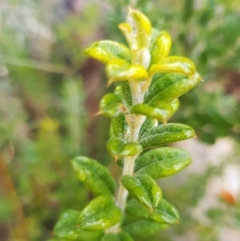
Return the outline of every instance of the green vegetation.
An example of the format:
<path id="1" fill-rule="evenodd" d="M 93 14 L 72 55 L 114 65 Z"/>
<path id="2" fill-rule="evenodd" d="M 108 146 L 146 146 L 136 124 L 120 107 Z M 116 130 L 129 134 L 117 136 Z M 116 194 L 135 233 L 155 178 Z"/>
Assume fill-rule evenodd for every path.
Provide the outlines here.
<path id="1" fill-rule="evenodd" d="M 88 156 L 107 167 L 114 179 L 119 180 L 125 154 L 137 153 L 141 151 L 141 146 L 146 144 L 143 138 L 156 121 L 165 124 L 170 117 L 170 122 L 187 124 L 195 130 L 197 138 L 192 139 L 193 142 L 217 143 L 223 137 L 238 141 L 240 134 L 239 81 L 240 51 L 239 38 L 240 34 L 239 23 L 240 10 L 238 1 L 212 0 L 208 1 L 188 0 L 169 0 L 160 2 L 156 0 L 86 1 L 82 4 L 77 0 L 42 1 L 30 0 L 10 0 L 1 2 L 0 13 L 0 236 L 0 241 L 27 240 L 59 240 L 54 234 L 54 227 L 66 209 L 77 210 L 75 214 L 79 214 L 94 197 L 94 184 L 79 181 L 77 168 L 72 169 L 70 160 L 77 156 Z M 191 58 L 201 73 L 203 80 L 197 87 L 177 99 L 166 101 L 164 92 L 155 98 L 159 103 L 151 102 L 152 96 L 148 95 L 143 103 L 133 105 L 127 81 L 111 80 L 112 84 L 106 89 L 107 78 L 103 70 L 103 66 L 85 55 L 84 50 L 90 43 L 102 39 L 111 39 L 128 46 L 127 40 L 117 26 L 125 20 L 128 5 L 142 12 L 151 20 L 152 29 L 167 30 L 173 41 L 169 56 L 177 54 Z M 209 167 L 203 162 L 205 155 L 197 149 L 193 153 L 203 154 L 198 164 L 193 155 L 193 165 L 179 174 L 163 178 L 152 173 L 151 178 L 161 179 L 157 181 L 161 188 L 156 197 L 169 201 L 179 212 L 181 221 L 176 225 L 163 225 L 151 220 L 141 220 L 137 217 L 128 216 L 123 227 L 124 232 L 119 239 L 127 239 L 130 235 L 139 241 L 172 240 L 222 240 L 219 235 L 227 228 L 239 230 L 240 218 L 239 196 L 231 193 L 231 185 L 222 193 L 215 193 L 216 205 L 212 205 L 201 212 L 201 219 L 193 215 L 193 210 L 201 207 L 211 181 L 223 175 L 228 165 L 237 165 L 240 159 L 237 144 L 235 156 L 210 156 L 209 165 L 217 160 L 223 160 L 218 167 Z M 139 132 L 142 143 L 128 142 L 122 136 L 114 137 L 125 130 L 122 124 L 127 110 L 132 115 L 148 116 Z M 139 169 L 144 163 L 140 156 L 135 166 L 135 172 L 140 172 L 143 177 L 138 176 L 122 178 L 133 184 L 125 184 L 129 191 L 134 190 L 136 183 L 142 183 L 141 193 L 148 193 L 145 172 L 151 172 L 158 168 L 158 173 L 165 173 L 167 166 L 162 166 L 156 161 L 154 165 Z M 181 74 L 169 73 L 154 73 L 151 86 L 166 88 L 163 84 L 166 77 L 176 88 L 180 79 L 186 84 L 189 78 L 182 78 Z M 78 235 L 92 239 L 102 238 L 103 231 L 80 231 Z M 180 153 L 176 147 L 176 155 L 181 156 L 180 162 L 184 165 L 190 162 L 190 155 L 184 151 Z M 113 186 L 109 185 L 93 170 L 95 178 L 113 194 Z M 159 152 L 164 147 L 157 147 L 157 151 L 144 149 L 141 156 L 153 151 L 161 161 L 165 156 Z M 143 204 L 155 206 L 157 202 L 147 194 L 146 199 Z M 121 71 L 128 69 L 131 58 L 131 52 Z M 193 166 L 199 169 L 199 173 L 188 174 Z M 101 113 L 110 118 L 96 115 L 99 111 L 99 101 Z M 110 132 L 111 138 L 108 142 L 110 119 L 112 125 Z M 108 109 L 108 101 L 114 101 L 114 105 Z M 160 138 L 150 140 L 154 143 L 164 139 Z M 82 163 L 77 163 L 83 168 L 88 168 Z M 106 239 L 115 239 L 109 234 Z M 164 145 L 176 140 L 170 139 Z M 103 191 L 96 186 L 95 191 Z M 149 218 L 143 209 L 144 217 Z M 142 235 L 138 234 L 141 225 Z M 182 107 L 176 111 L 180 102 Z M 155 51 L 151 51 L 153 60 Z M 88 177 L 93 174 L 86 171 Z M 113 68 L 108 68 L 110 75 Z M 159 220 L 156 212 L 155 220 Z M 112 63 L 118 65 L 119 61 Z M 111 159 L 117 159 L 116 163 Z"/>
<path id="2" fill-rule="evenodd" d="M 81 240 L 83 233 L 87 232 L 85 240 L 131 240 L 157 232 L 161 227 L 179 222 L 179 214 L 175 207 L 163 198 L 162 192 L 156 181 L 157 179 L 172 175 L 180 171 L 191 163 L 191 157 L 184 150 L 168 147 L 160 147 L 170 143 L 187 139 L 195 136 L 194 130 L 189 126 L 178 123 L 167 123 L 170 117 L 177 111 L 179 104 L 177 98 L 192 89 L 201 79 L 193 62 L 185 57 L 175 56 L 168 56 L 172 42 L 170 35 L 166 32 L 153 29 L 148 18 L 139 11 L 129 9 L 127 21 L 119 25 L 128 42 L 129 49 L 123 45 L 113 41 L 100 41 L 92 44 L 84 52 L 92 57 L 106 64 L 106 70 L 110 85 L 114 82 L 121 82 L 115 89 L 114 93 L 105 95 L 100 102 L 100 113 L 111 118 L 111 133 L 107 148 L 117 162 L 121 158 L 122 174 L 115 199 L 116 184 L 114 178 L 107 169 L 94 159 L 82 156 L 77 157 L 71 162 L 79 178 L 90 190 L 96 197 L 91 201 L 81 211 L 73 210 L 65 212 L 55 226 L 55 233 L 57 237 L 69 240 Z M 152 84 L 152 78 L 155 73 L 164 73 L 164 75 Z M 139 224 L 143 221 L 148 221 L 148 230 L 142 229 Z M 134 232 L 128 226 L 135 225 Z"/>

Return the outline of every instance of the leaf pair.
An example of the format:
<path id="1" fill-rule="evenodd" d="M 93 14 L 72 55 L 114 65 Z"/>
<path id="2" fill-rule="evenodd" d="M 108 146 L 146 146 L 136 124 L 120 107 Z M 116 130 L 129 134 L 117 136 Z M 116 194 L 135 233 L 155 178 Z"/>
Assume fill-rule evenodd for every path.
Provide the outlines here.
<path id="1" fill-rule="evenodd" d="M 77 156 L 79 157 L 74 158 L 72 162 L 73 169 L 78 173 L 79 178 L 90 190 L 92 192 L 96 195 L 110 195 L 110 196 L 114 195 L 116 186 L 116 183 L 114 179 L 108 169 L 95 160 L 87 157 L 81 156 Z"/>
<path id="2" fill-rule="evenodd" d="M 167 147 L 157 148 L 145 153 L 137 158 L 135 168 L 135 176 L 125 175 L 121 178 L 121 182 L 131 195 L 133 197 L 137 199 L 140 203 L 146 207 L 151 211 L 158 206 L 162 199 L 162 192 L 160 188 L 154 179 L 164 177 L 175 174 L 190 164 L 191 159 L 188 153 L 180 149 Z"/>
<path id="3" fill-rule="evenodd" d="M 120 221 L 122 213 L 120 209 L 115 206 L 113 199 L 108 196 L 101 195 L 94 199 L 81 211 L 70 210 L 65 212 L 60 218 L 60 219 L 56 225 L 54 231 L 57 236 L 61 238 L 65 238 L 71 240 L 98 240 L 103 234 L 103 230 L 112 226 Z"/>
<path id="4" fill-rule="evenodd" d="M 135 198 L 141 203 L 148 208 L 152 210 L 153 209 L 158 205 L 162 198 L 162 192 L 160 188 L 156 182 L 149 175 L 143 174 L 144 175 L 140 175 L 134 176 L 126 175 L 122 176 L 121 181 L 124 186 L 134 198 Z"/>

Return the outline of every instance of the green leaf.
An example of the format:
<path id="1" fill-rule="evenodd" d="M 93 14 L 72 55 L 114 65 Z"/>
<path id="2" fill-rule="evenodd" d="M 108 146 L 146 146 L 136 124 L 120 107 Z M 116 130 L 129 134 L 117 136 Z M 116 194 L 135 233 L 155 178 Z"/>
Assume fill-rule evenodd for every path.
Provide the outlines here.
<path id="1" fill-rule="evenodd" d="M 136 159 L 135 166 L 135 174 L 139 175 L 144 174 L 146 174 L 150 176 L 154 179 L 156 179 L 172 175 L 178 172 L 187 166 L 191 163 L 191 158 L 189 154 L 185 151 L 180 149 L 169 147 L 160 147 L 162 148 L 157 148 L 149 151 L 140 156 Z"/>
<path id="2" fill-rule="evenodd" d="M 131 236 L 127 233 L 123 232 L 122 232 L 115 234 L 111 233 L 106 235 L 103 237 L 102 237 L 101 241 L 134 241 Z"/>
<path id="3" fill-rule="evenodd" d="M 141 137 L 145 132 L 154 127 L 158 125 L 158 124 L 157 120 L 150 118 L 146 118 L 146 119 L 141 126 L 139 133 L 139 137 Z"/>
<path id="4" fill-rule="evenodd" d="M 149 40 L 151 33 L 152 28 L 151 23 L 147 17 L 139 11 L 131 9 L 129 9 L 127 20 L 128 23 L 123 26 L 123 23 L 120 27 L 123 31 L 133 51 L 134 50 L 138 50 L 142 48 L 150 46 L 149 45 Z"/>
<path id="5" fill-rule="evenodd" d="M 162 31 L 160 32 L 155 29 L 153 29 L 151 36 L 150 52 L 151 54 L 151 64 L 154 64 L 162 60 L 167 57 L 170 51 L 171 47 L 172 41 L 171 37 L 168 32 L 164 31 Z"/>
<path id="6" fill-rule="evenodd" d="M 125 133 L 127 132 L 128 126 L 126 121 L 125 116 L 124 114 L 122 114 L 118 115 L 118 116 L 111 119 L 111 130 L 114 136 L 116 137 L 123 138 L 125 137 Z"/>
<path id="7" fill-rule="evenodd" d="M 122 157 L 132 156 L 138 154 L 142 152 L 142 147 L 139 143 L 133 142 L 129 142 L 125 144 L 123 140 L 121 138 L 113 137 L 107 143 L 107 148 L 110 153 L 114 156 L 118 158 L 124 158 Z"/>
<path id="8" fill-rule="evenodd" d="M 123 168 L 124 166 L 124 159 L 122 158 L 123 159 L 118 159 L 117 162 L 116 162 L 119 167 Z"/>
<path id="9" fill-rule="evenodd" d="M 178 109 L 180 104 L 179 99 L 173 99 L 172 101 L 168 102 L 171 106 L 173 111 L 173 115 Z"/>
<path id="10" fill-rule="evenodd" d="M 78 174 L 79 179 L 83 182 L 85 183 L 85 184 L 95 195 L 108 194 L 110 195 L 115 193 L 115 189 L 116 185 L 115 181 L 108 169 L 95 160 L 87 157 L 81 156 L 77 156 L 79 157 L 74 158 L 72 162 L 72 165 L 74 169 Z"/>
<path id="11" fill-rule="evenodd" d="M 161 73 L 168 73 L 170 72 L 175 73 L 179 73 L 188 75 L 192 75 L 196 72 L 196 68 L 194 63 L 189 59 L 184 57 L 176 56 L 171 56 L 166 58 L 155 64 L 151 65 L 150 70 L 149 68 L 149 73 L 152 74 L 160 72 Z"/>
<path id="12" fill-rule="evenodd" d="M 174 73 L 170 73 L 172 74 L 167 74 L 162 77 L 152 84 L 146 93 L 144 97 L 144 101 L 145 103 L 161 101 L 166 101 L 168 102 L 179 97 L 189 91 L 201 81 L 201 79 L 198 73 L 195 73 L 195 75 L 191 77 L 187 77 L 186 75 Z"/>
<path id="13" fill-rule="evenodd" d="M 103 231 L 88 231 L 82 230 L 79 224 L 79 219 L 81 212 L 73 210 L 68 210 L 62 214 L 59 220 L 54 228 L 54 232 L 57 237 L 69 240 L 89 240 L 91 241 L 99 238 L 103 235 Z"/>
<path id="14" fill-rule="evenodd" d="M 119 222 L 120 222 L 122 213 L 120 209 L 115 204 L 113 200 L 113 199 L 108 196 L 102 195 L 104 196 L 99 196 L 88 203 L 88 205 L 83 209 L 79 218 L 79 222 L 80 226 L 82 229 L 91 231 L 92 230 L 102 230 L 110 227 L 114 225 Z"/>
<path id="15" fill-rule="evenodd" d="M 129 83 L 128 81 L 123 81 L 121 82 L 122 92 L 123 96 L 125 101 L 127 105 L 131 107 L 132 105 L 132 94 Z"/>
<path id="16" fill-rule="evenodd" d="M 131 112 L 131 113 L 144 115 L 150 118 L 152 118 L 156 119 L 165 123 L 173 114 L 174 113 L 174 109 L 173 109 L 171 104 L 166 102 L 160 101 L 159 102 L 149 103 L 151 104 L 147 104 L 141 103 L 143 104 L 138 104 L 132 107 Z"/>
<path id="17" fill-rule="evenodd" d="M 108 117 L 115 117 L 119 115 L 121 113 L 126 111 L 126 109 L 123 104 L 121 99 L 118 95 L 111 93 L 104 95 L 100 102 L 100 112 L 104 115 Z"/>
<path id="18" fill-rule="evenodd" d="M 162 198 L 162 192 L 160 188 L 156 182 L 150 176 L 146 175 L 139 175 L 135 176 L 126 175 L 122 176 L 121 181 L 124 186 L 129 192 L 129 193 L 145 206 L 151 209 L 155 208 L 159 203 Z"/>
<path id="19" fill-rule="evenodd" d="M 114 81 L 125 81 L 130 79 L 143 80 L 147 78 L 148 77 L 148 73 L 142 65 L 138 64 L 129 64 L 127 61 L 119 59 L 114 59 L 110 61 L 109 61 L 106 67 L 106 72 L 109 79 L 109 84 L 110 84 Z"/>
<path id="20" fill-rule="evenodd" d="M 161 229 L 161 224 L 152 221 L 146 220 L 140 220 L 137 218 L 127 215 L 122 226 L 122 229 L 126 232 L 135 237 L 136 236 L 140 238 L 142 238 L 154 235 L 155 234 Z"/>
<path id="21" fill-rule="evenodd" d="M 194 130 L 190 127 L 186 125 L 182 124 L 175 123 L 171 123 L 169 124 L 163 124 L 153 128 L 143 134 L 140 139 L 140 144 L 141 144 L 143 148 L 151 148 L 168 144 L 170 143 L 188 139 L 192 137 L 196 136 Z"/>
<path id="22" fill-rule="evenodd" d="M 84 53 L 97 60 L 106 64 L 111 60 L 114 59 L 122 59 L 128 62 L 129 63 L 131 63 L 131 53 L 129 49 L 124 45 L 120 43 L 112 41 L 106 40 L 102 40 L 104 41 L 99 41 L 92 44 L 84 51 Z"/>
<path id="23" fill-rule="evenodd" d="M 124 140 L 120 138 L 114 137 L 110 139 L 109 139 L 107 143 L 107 150 L 114 156 L 119 156 L 119 154 L 122 150 L 125 144 Z"/>
<path id="24" fill-rule="evenodd" d="M 174 206 L 168 202 L 166 200 L 162 199 L 158 206 L 152 210 L 150 210 L 141 204 L 135 199 L 133 199 L 129 201 L 125 210 L 128 214 L 138 218 L 140 218 L 153 221 L 158 223 L 165 224 L 171 224 L 178 223 L 179 221 L 179 216 L 178 212 Z"/>
<path id="25" fill-rule="evenodd" d="M 139 143 L 133 142 L 129 142 L 125 144 L 122 150 L 119 154 L 119 157 L 124 157 L 136 155 L 141 153 L 143 149 L 141 145 Z"/>

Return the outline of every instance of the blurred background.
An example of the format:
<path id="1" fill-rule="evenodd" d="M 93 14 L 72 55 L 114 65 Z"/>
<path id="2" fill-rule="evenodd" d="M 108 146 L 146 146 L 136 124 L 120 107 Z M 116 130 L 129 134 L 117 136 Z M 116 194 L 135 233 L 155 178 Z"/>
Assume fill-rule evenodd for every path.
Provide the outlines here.
<path id="1" fill-rule="evenodd" d="M 193 164 L 178 175 L 159 181 L 166 199 L 170 200 L 179 210 L 182 222 L 151 236 L 151 238 L 139 237 L 138 240 L 191 241 L 240 241 L 240 75 L 240 7 L 239 0 L 117 0 L 51 0 L 47 1 L 27 0 L 0 0 L 0 241 L 44 241 L 52 237 L 52 230 L 59 216 L 64 209 L 82 209 L 92 196 L 78 180 L 70 166 L 70 160 L 77 155 L 86 155 L 96 159 L 111 169 L 115 176 L 119 176 L 120 168 L 115 165 L 106 150 L 105 144 L 108 139 L 109 119 L 97 115 L 100 97 L 114 87 L 106 88 L 106 78 L 103 65 L 83 55 L 83 49 L 95 40 L 110 39 L 126 43 L 117 25 L 125 20 L 128 5 L 147 14 L 155 28 L 169 31 L 173 39 L 171 54 L 183 55 L 193 60 L 204 81 L 180 99 L 182 105 L 171 121 L 185 123 L 195 128 L 198 138 L 175 144 L 190 152 L 193 158 Z"/>

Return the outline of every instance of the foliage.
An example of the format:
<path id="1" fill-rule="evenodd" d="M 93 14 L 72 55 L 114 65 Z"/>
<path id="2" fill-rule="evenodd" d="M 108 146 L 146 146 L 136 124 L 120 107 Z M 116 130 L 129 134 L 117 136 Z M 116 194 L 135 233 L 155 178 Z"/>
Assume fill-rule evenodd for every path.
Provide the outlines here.
<path id="1" fill-rule="evenodd" d="M 239 141 L 240 113 L 238 87 L 240 59 L 239 57 L 240 53 L 239 36 L 240 35 L 239 18 L 240 9 L 237 1 L 230 1 L 214 0 L 204 1 L 188 0 L 176 1 L 172 0 L 166 1 L 161 1 L 160 7 L 158 1 L 154 0 L 150 2 L 146 0 L 135 1 L 135 7 L 143 11 L 147 11 L 150 19 L 154 27 L 168 30 L 174 38 L 172 51 L 189 56 L 201 70 L 204 81 L 199 88 L 195 89 L 181 98 L 181 102 L 183 109 L 174 116 L 175 121 L 184 122 L 188 122 L 196 131 L 198 137 L 201 141 L 209 143 L 214 143 L 217 138 L 229 135 Z M 124 16 L 125 8 L 132 2 L 127 0 L 125 1 L 119 1 L 112 6 L 112 11 L 108 16 L 108 20 L 106 26 L 110 35 L 122 40 L 120 33 L 115 26 L 124 20 Z M 225 111 L 229 112 L 226 115 Z"/>
<path id="2" fill-rule="evenodd" d="M 82 156 L 77 157 L 71 162 L 79 178 L 90 190 L 96 197 L 91 201 L 80 211 L 69 210 L 63 214 L 55 227 L 55 233 L 57 237 L 72 240 L 81 240 L 81 236 L 84 232 L 93 231 L 89 233 L 91 239 L 102 236 L 102 240 L 134 240 L 138 236 L 156 233 L 162 226 L 179 223 L 179 214 L 175 207 L 163 198 L 162 191 L 158 185 L 157 179 L 175 174 L 190 164 L 191 159 L 185 151 L 175 148 L 161 146 L 194 137 L 195 133 L 191 127 L 178 123 L 166 123 L 178 108 L 179 103 L 176 99 L 192 89 L 201 79 L 193 62 L 188 58 L 177 56 L 168 56 L 171 46 L 171 36 L 166 32 L 160 32 L 152 27 L 148 18 L 139 11 L 129 9 L 127 21 L 118 25 L 128 41 L 129 48 L 114 41 L 99 41 L 86 48 L 85 53 L 106 64 L 106 72 L 109 80 L 108 84 L 115 82 L 119 83 L 114 92 L 104 96 L 100 103 L 100 113 L 111 118 L 111 135 L 107 145 L 108 150 L 116 160 L 123 159 L 122 164 L 123 171 L 116 199 L 114 199 L 116 183 L 110 172 L 96 160 Z M 126 227 L 148 221 L 148 231 L 138 226 L 133 227 L 134 234 Z M 158 80 L 151 84 L 154 73 L 165 73 Z M 135 220 L 129 223 L 129 219 Z M 122 233 L 122 229 L 127 233 Z"/>

